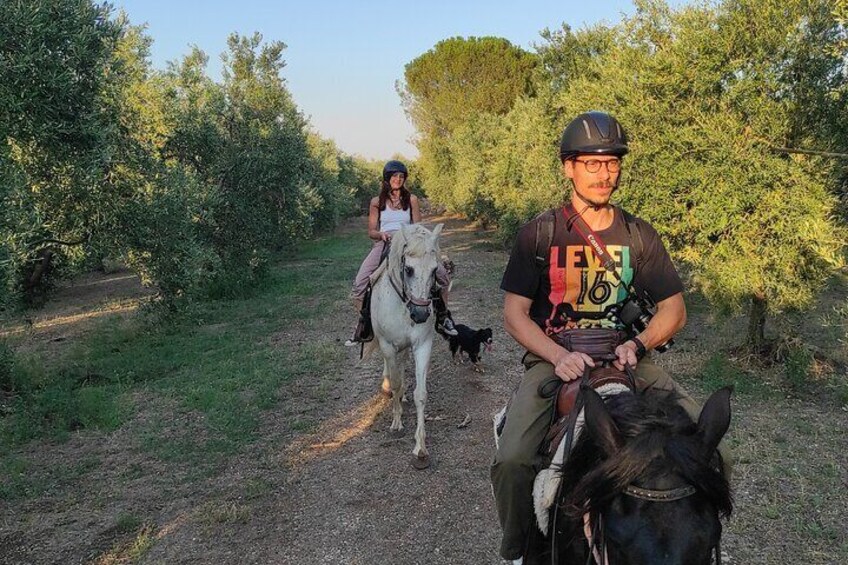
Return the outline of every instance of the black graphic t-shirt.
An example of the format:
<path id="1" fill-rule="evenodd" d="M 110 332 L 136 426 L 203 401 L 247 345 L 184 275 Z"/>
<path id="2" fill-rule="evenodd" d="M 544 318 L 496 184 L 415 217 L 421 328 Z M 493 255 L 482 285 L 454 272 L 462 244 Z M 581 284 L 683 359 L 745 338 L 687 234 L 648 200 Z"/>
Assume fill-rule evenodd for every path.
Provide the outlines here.
<path id="1" fill-rule="evenodd" d="M 622 212 L 616 208 L 613 222 L 609 228 L 596 233 L 616 263 L 616 270 L 623 284 L 604 268 L 592 249 L 574 228 L 567 230 L 563 209 L 557 210 L 556 226 L 549 257 L 549 265 L 541 267 L 535 262 L 536 228 L 539 217 L 524 225 L 519 232 L 501 283 L 502 290 L 533 299 L 529 315 L 549 336 L 566 329 L 596 327 L 623 329 L 610 319 L 610 309 L 627 297 L 627 287 L 631 282 L 640 294 L 646 291 L 657 303 L 684 290 L 682 282 L 657 232 L 646 222 L 636 218 L 638 226 L 631 226 L 631 230 L 638 229 L 642 241 L 639 269 L 636 274 L 637 261 L 631 249 L 632 243 Z"/>

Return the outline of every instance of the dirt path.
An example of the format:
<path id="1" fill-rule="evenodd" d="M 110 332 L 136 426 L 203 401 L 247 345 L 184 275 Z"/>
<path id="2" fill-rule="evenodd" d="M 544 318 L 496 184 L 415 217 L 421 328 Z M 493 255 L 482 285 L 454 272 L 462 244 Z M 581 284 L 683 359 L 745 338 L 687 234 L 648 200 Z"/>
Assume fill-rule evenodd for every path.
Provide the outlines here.
<path id="1" fill-rule="evenodd" d="M 456 321 L 475 327 L 492 327 L 495 344 L 492 354 L 484 358 L 485 374 L 452 362 L 446 341 L 436 343 L 428 386 L 427 431 L 433 463 L 430 469 L 416 472 L 410 464 L 415 424 L 415 404 L 405 406 L 403 435 L 399 438 L 389 432 L 390 412 L 389 402 L 378 393 L 382 363 L 377 354 L 360 365 L 357 348 L 346 349 L 347 359 L 330 381 L 319 377 L 299 381 L 267 427 L 269 435 L 253 456 L 240 459 L 222 483 L 256 480 L 268 481 L 269 495 L 250 500 L 244 523 L 218 532 L 213 540 L 190 525 L 156 543 L 143 562 L 222 562 L 336 564 L 463 564 L 500 563 L 495 551 L 499 533 L 489 486 L 488 466 L 491 455 L 491 416 L 519 377 L 518 350 L 502 331 L 498 285 L 469 285 L 502 268 L 506 254 L 491 251 L 482 234 L 461 221 L 448 218 L 443 246 L 459 268 L 450 303 Z M 286 418 L 321 422 L 311 434 L 293 434 L 284 432 Z M 331 329 L 338 345 L 348 336 L 352 319 Z M 200 535 L 203 541 L 196 555 L 186 551 Z M 321 327 L 304 328 L 309 335 L 320 335 Z M 468 415 L 472 420 L 466 428 L 457 427 Z M 342 300 L 339 306 L 347 313 L 350 307 Z M 406 374 L 414 382 L 410 367 Z"/>
<path id="2" fill-rule="evenodd" d="M 54 464 L 74 469 L 89 458 L 106 462 L 65 487 L 30 499 L 13 507 L 0 500 L 0 563 L 170 563 L 391 564 L 498 564 L 499 531 L 490 490 L 491 419 L 521 375 L 519 347 L 504 333 L 501 320 L 502 295 L 497 289 L 507 254 L 486 244 L 489 236 L 457 218 L 436 218 L 447 223 L 442 246 L 458 266 L 450 306 L 458 323 L 493 329 L 495 349 L 483 359 L 485 374 L 452 363 L 446 342 L 436 344 L 428 387 L 428 444 L 434 461 L 431 468 L 418 472 L 410 465 L 414 426 L 414 405 L 407 405 L 404 417 L 405 433 L 400 439 L 389 432 L 390 408 L 378 391 L 382 365 L 377 356 L 359 365 L 356 350 L 342 348 L 353 320 L 345 297 L 337 297 L 340 319 L 311 321 L 288 328 L 280 340 L 296 334 L 300 343 L 324 342 L 339 349 L 342 362 L 323 373 L 300 378 L 286 385 L 282 405 L 265 413 L 259 440 L 210 476 L 198 476 L 189 465 L 165 465 L 145 454 L 132 438 L 137 422 L 158 415 L 144 412 L 132 423 L 99 441 L 76 436 L 64 445 L 36 445 Z M 821 541 L 805 530 L 786 530 L 784 521 L 760 524 L 756 509 L 771 503 L 779 513 L 809 485 L 802 470 L 787 471 L 788 486 L 763 469 L 815 460 L 816 440 L 824 450 L 841 440 L 848 427 L 839 407 L 800 406 L 795 417 L 805 425 L 790 424 L 779 412 L 787 406 L 734 399 L 733 435 L 738 455 L 736 489 L 739 511 L 726 529 L 723 547 L 731 556 L 729 563 L 830 563 L 833 554 L 821 548 L 846 542 L 845 525 L 835 526 L 830 510 L 815 517 L 827 532 Z M 693 316 L 675 351 L 661 360 L 677 374 L 692 374 L 711 354 L 696 343 L 704 329 L 704 316 Z M 827 473 L 845 474 L 845 454 L 825 462 Z M 144 524 L 128 523 L 124 532 L 114 526 L 128 513 L 144 517 Z M 767 441 L 771 434 L 781 438 L 782 451 L 777 456 Z M 832 494 L 836 505 L 845 500 L 845 491 Z M 468 427 L 457 427 L 468 415 L 472 419 Z"/>
<path id="3" fill-rule="evenodd" d="M 481 234 L 455 221 L 449 221 L 443 245 L 458 267 L 450 305 L 456 321 L 475 328 L 492 327 L 495 346 L 491 355 L 484 357 L 485 374 L 474 372 L 469 365 L 453 365 L 446 342 L 440 340 L 434 349 L 432 371 L 428 383 L 428 443 L 435 462 L 430 469 L 418 472 L 410 464 L 415 419 L 414 403 L 407 406 L 404 416 L 405 434 L 399 441 L 389 432 L 390 414 L 388 403 L 374 397 L 382 366 L 378 358 L 347 374 L 353 417 L 334 418 L 326 428 L 332 437 L 346 429 L 375 420 L 355 436 L 304 458 L 291 466 L 292 474 L 286 486 L 290 496 L 290 526 L 282 533 L 283 545 L 306 563 L 396 563 L 415 564 L 499 563 L 494 550 L 498 542 L 498 528 L 490 491 L 488 466 L 491 458 L 491 418 L 520 374 L 517 363 L 518 349 L 502 330 L 500 308 L 501 298 L 496 285 L 471 286 L 472 276 L 499 272 L 506 255 L 481 250 Z M 458 428 L 468 415 L 472 421 L 467 427 Z"/>

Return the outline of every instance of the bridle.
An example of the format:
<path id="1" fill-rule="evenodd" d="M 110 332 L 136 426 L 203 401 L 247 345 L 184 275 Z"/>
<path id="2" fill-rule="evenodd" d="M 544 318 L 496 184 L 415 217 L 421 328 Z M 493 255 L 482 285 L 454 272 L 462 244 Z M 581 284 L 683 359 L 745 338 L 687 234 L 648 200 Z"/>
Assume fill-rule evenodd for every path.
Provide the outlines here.
<path id="1" fill-rule="evenodd" d="M 429 307 L 433 301 L 429 298 L 425 300 L 410 296 L 407 291 L 406 279 L 404 276 L 406 265 L 405 256 L 406 244 L 401 251 L 400 272 L 401 270 L 401 282 L 399 286 L 390 270 L 387 274 L 392 287 L 400 299 L 408 309 L 415 307 Z M 391 244 L 387 241 L 387 247 Z"/>
<path id="2" fill-rule="evenodd" d="M 606 541 L 603 530 L 602 516 L 597 512 L 596 520 L 592 521 L 592 516 L 588 512 L 584 514 L 584 535 L 589 546 L 589 552 L 587 558 L 586 565 L 591 565 L 593 561 L 597 565 L 610 565 L 607 555 Z M 697 490 L 693 485 L 686 485 L 670 489 L 650 489 L 630 484 L 623 490 L 622 494 L 645 501 L 659 503 L 672 502 L 684 499 L 695 494 Z M 551 538 L 552 543 L 551 560 L 552 565 L 558 565 L 558 554 L 555 542 L 556 524 L 556 514 L 551 529 Z M 636 390 L 635 375 L 630 365 L 625 365 L 625 373 L 630 383 L 631 390 Z M 573 440 L 573 431 L 574 423 L 572 420 L 566 439 L 566 449 L 570 451 Z M 721 565 L 720 540 L 709 551 L 715 551 L 715 565 Z M 590 372 L 590 368 L 586 367 L 581 380 L 587 387 Z M 599 356 L 597 360 L 609 362 L 613 358 L 605 359 Z M 572 412 L 578 412 L 580 408 L 576 405 Z M 561 495 L 558 491 L 557 498 Z M 564 486 L 560 483 L 560 489 Z"/>
<path id="3" fill-rule="evenodd" d="M 584 535 L 589 546 L 589 553 L 586 564 L 590 565 L 593 561 L 597 565 L 611 565 L 608 560 L 606 542 L 603 530 L 602 516 L 598 512 L 597 519 L 593 521 L 591 515 L 587 511 L 584 515 Z M 671 489 L 648 489 L 630 484 L 625 489 L 622 494 L 646 501 L 660 503 L 671 502 L 681 500 L 695 494 L 697 490 L 693 485 L 687 485 Z M 715 565 L 721 565 L 720 540 L 709 550 L 715 553 Z M 556 560 L 556 552 L 551 556 Z"/>

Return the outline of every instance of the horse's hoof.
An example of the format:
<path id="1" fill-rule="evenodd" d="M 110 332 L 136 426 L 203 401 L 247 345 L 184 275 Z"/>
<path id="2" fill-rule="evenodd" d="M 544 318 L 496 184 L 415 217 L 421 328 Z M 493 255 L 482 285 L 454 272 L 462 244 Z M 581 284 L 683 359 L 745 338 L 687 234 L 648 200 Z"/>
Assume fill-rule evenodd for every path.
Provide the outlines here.
<path id="1" fill-rule="evenodd" d="M 422 455 L 414 456 L 412 462 L 413 467 L 417 470 L 422 470 L 428 468 L 430 465 L 430 457 L 426 453 Z"/>
<path id="2" fill-rule="evenodd" d="M 399 438 L 403 436 L 404 432 L 403 428 L 394 428 L 390 429 L 390 435 L 395 438 Z"/>
<path id="3" fill-rule="evenodd" d="M 391 390 L 387 390 L 382 388 L 380 390 L 380 394 L 385 397 L 388 398 L 392 398 L 393 394 Z"/>

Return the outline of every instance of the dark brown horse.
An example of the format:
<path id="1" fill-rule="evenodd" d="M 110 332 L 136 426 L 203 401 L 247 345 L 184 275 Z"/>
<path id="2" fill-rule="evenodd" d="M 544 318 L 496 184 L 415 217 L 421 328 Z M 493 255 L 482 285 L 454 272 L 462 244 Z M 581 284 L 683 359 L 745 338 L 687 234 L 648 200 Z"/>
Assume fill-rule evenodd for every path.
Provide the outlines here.
<path id="1" fill-rule="evenodd" d="M 706 403 L 696 424 L 669 394 L 653 391 L 620 394 L 604 400 L 593 390 L 584 387 L 585 429 L 564 465 L 558 501 L 551 512 L 553 535 L 540 562 L 564 565 L 594 563 L 605 565 L 709 565 L 713 559 L 720 564 L 721 517 L 728 517 L 732 510 L 732 498 L 716 447 L 730 425 L 730 388 L 715 392 Z"/>

